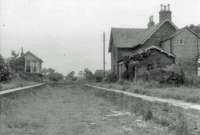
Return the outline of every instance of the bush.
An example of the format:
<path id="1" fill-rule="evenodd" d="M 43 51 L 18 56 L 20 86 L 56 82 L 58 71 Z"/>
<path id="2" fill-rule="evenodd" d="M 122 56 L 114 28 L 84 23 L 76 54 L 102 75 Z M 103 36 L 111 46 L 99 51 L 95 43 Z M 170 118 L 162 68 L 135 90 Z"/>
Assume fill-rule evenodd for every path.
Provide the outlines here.
<path id="1" fill-rule="evenodd" d="M 0 82 L 7 81 L 11 79 L 10 71 L 9 70 L 8 65 L 6 65 L 2 56 L 0 54 Z"/>
<path id="2" fill-rule="evenodd" d="M 18 74 L 18 78 L 19 77 L 24 80 L 30 81 L 41 82 L 43 81 L 43 75 L 42 74 L 38 74 L 34 73 L 35 74 L 29 73 L 19 72 Z M 15 74 L 16 76 L 16 73 Z"/>
<path id="3" fill-rule="evenodd" d="M 12 70 L 16 72 L 23 72 L 24 71 L 24 67 L 25 61 L 24 55 L 21 55 L 21 56 L 14 51 L 12 51 L 11 54 L 12 55 L 10 59 L 9 60 L 9 65 Z"/>
<path id="4" fill-rule="evenodd" d="M 75 71 L 71 71 L 65 78 L 65 80 L 74 81 L 78 79 L 75 77 Z"/>
<path id="5" fill-rule="evenodd" d="M 188 124 L 187 120 L 183 114 L 179 113 L 178 116 L 176 124 L 175 122 L 175 127 L 176 135 L 189 135 L 190 133 L 189 129 L 188 128 Z"/>
<path id="6" fill-rule="evenodd" d="M 84 70 L 84 78 L 87 80 L 93 80 L 94 79 L 94 75 L 93 75 L 92 71 L 87 68 L 85 69 Z"/>
<path id="7" fill-rule="evenodd" d="M 96 82 L 102 82 L 104 78 L 104 71 L 102 70 L 96 70 L 94 74 L 94 75 Z"/>
<path id="8" fill-rule="evenodd" d="M 151 120 L 153 118 L 153 114 L 151 110 L 149 109 L 144 113 L 144 117 L 145 121 Z"/>
<path id="9" fill-rule="evenodd" d="M 53 81 L 57 82 L 63 80 L 63 75 L 59 73 L 55 72 L 52 73 L 48 75 L 48 79 L 51 81 Z"/>
<path id="10" fill-rule="evenodd" d="M 108 73 L 107 74 L 105 78 L 105 81 L 108 82 L 116 82 L 118 80 L 116 75 L 114 73 L 110 72 Z"/>
<path id="11" fill-rule="evenodd" d="M 174 64 L 172 65 L 170 65 L 163 68 L 159 68 L 149 71 L 149 80 L 154 80 L 159 81 L 157 82 L 164 84 L 162 83 L 171 84 L 177 84 L 175 85 L 183 84 L 184 82 L 184 78 L 185 76 L 183 70 L 178 66 Z"/>
<path id="12" fill-rule="evenodd" d="M 184 84 L 188 86 L 189 84 L 189 86 L 193 86 L 200 87 L 200 77 L 198 76 L 194 76 L 196 75 L 192 76 L 188 76 L 184 77 Z"/>

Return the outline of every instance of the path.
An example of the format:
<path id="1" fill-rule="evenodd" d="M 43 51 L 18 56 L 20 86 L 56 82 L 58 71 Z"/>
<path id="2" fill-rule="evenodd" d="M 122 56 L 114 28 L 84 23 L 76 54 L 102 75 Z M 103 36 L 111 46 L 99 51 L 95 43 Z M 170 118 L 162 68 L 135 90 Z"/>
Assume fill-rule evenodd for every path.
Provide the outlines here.
<path id="1" fill-rule="evenodd" d="M 92 85 L 86 84 L 86 86 L 100 90 L 109 91 L 118 93 L 122 93 L 122 94 L 135 97 L 139 98 L 152 102 L 159 102 L 171 104 L 171 105 L 180 107 L 186 109 L 192 109 L 200 111 L 200 105 L 198 104 L 190 103 L 178 100 L 170 99 L 164 99 L 162 98 L 149 96 L 138 94 L 133 93 L 120 90 L 112 89 L 105 88 Z"/>

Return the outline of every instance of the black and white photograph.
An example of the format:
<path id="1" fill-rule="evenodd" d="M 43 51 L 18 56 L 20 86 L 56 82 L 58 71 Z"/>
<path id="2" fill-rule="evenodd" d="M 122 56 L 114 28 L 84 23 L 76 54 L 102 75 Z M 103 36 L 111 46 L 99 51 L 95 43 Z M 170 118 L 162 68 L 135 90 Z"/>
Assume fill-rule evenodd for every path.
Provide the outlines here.
<path id="1" fill-rule="evenodd" d="M 0 0 L 0 135 L 200 135 L 200 0 L 195 0 Z"/>

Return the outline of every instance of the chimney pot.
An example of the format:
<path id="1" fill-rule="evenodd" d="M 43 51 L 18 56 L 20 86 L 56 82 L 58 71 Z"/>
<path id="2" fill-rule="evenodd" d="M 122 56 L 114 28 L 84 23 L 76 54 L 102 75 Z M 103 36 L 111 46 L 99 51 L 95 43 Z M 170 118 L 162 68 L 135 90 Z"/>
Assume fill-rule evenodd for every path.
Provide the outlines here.
<path id="1" fill-rule="evenodd" d="M 160 6 L 161 8 L 161 12 L 163 9 L 163 4 L 161 4 Z"/>
<path id="2" fill-rule="evenodd" d="M 150 16 L 149 19 L 148 28 L 149 28 L 155 25 L 153 18 L 153 16 Z"/>
<path id="3" fill-rule="evenodd" d="M 171 13 L 172 15 L 170 8 L 170 4 L 166 4 L 166 5 L 161 4 L 161 11 L 159 13 L 159 21 L 160 23 L 167 19 L 171 21 L 172 20 L 172 16 Z"/>
<path id="4" fill-rule="evenodd" d="M 168 4 L 168 11 L 170 11 L 170 4 Z"/>
<path id="5" fill-rule="evenodd" d="M 167 9 L 167 6 L 165 4 L 164 6 L 164 11 L 168 10 Z"/>

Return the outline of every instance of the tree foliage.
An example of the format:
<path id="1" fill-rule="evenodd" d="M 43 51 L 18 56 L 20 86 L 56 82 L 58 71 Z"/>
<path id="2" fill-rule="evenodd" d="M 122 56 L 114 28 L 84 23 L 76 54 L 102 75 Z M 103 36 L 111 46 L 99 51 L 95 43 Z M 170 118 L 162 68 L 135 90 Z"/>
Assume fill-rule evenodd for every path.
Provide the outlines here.
<path id="1" fill-rule="evenodd" d="M 66 76 L 66 79 L 73 79 L 75 77 L 75 73 L 76 72 L 72 71 Z"/>
<path id="2" fill-rule="evenodd" d="M 42 71 L 42 73 L 48 80 L 57 82 L 63 80 L 63 78 L 64 78 L 62 74 L 57 72 L 53 69 L 51 68 L 47 68 L 49 69 L 44 68 Z"/>
<path id="3" fill-rule="evenodd" d="M 84 68 L 84 78 L 87 80 L 93 80 L 94 79 L 94 75 L 91 70 L 90 71 L 87 67 L 85 70 Z"/>
<path id="4" fill-rule="evenodd" d="M 58 82 L 59 81 L 63 80 L 63 75 L 61 73 L 55 72 L 50 74 L 49 73 L 48 78 L 49 80 Z"/>
<path id="5" fill-rule="evenodd" d="M 9 70 L 8 66 L 5 62 L 2 56 L 0 54 L 0 82 L 5 81 L 7 81 L 11 79 Z"/>
<path id="6" fill-rule="evenodd" d="M 14 71 L 17 72 L 21 71 L 22 73 L 24 70 L 25 61 L 24 56 L 19 56 L 19 54 L 18 54 L 14 51 L 11 52 L 11 57 L 9 61 L 10 68 Z"/>

